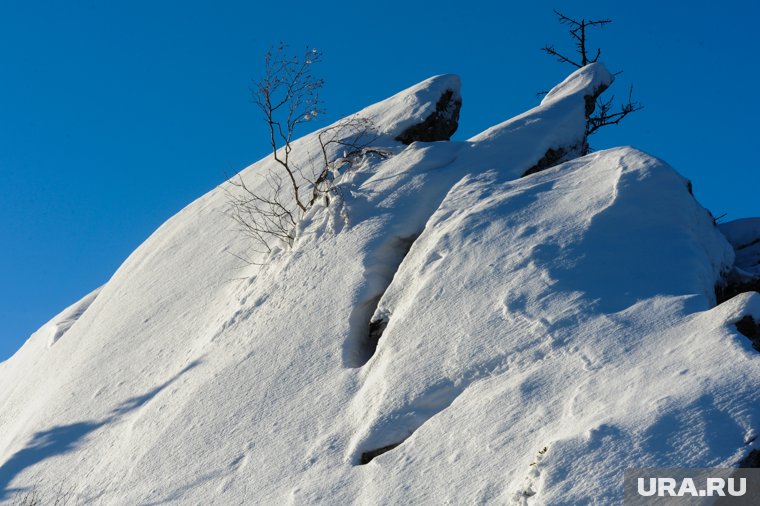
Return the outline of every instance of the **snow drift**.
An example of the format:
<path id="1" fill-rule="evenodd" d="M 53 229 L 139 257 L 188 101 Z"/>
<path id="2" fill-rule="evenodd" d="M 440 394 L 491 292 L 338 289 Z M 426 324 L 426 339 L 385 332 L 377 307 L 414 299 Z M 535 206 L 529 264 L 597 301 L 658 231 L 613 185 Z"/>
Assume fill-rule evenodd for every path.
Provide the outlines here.
<path id="1" fill-rule="evenodd" d="M 46 325 L 0 368 L 0 502 L 34 488 L 47 495 L 62 487 L 82 500 L 102 504 L 505 504 L 572 504 L 622 501 L 622 472 L 629 467 L 735 466 L 754 448 L 760 421 L 760 359 L 749 341 L 734 324 L 748 315 L 760 321 L 760 294 L 743 293 L 715 307 L 715 285 L 734 267 L 735 251 L 689 191 L 688 183 L 664 162 L 632 148 L 618 148 L 578 158 L 589 99 L 611 84 L 613 78 L 600 63 L 574 72 L 533 109 L 465 141 L 403 143 L 395 138 L 436 114 L 449 130 L 458 115 L 459 81 L 455 76 L 437 76 L 357 113 L 372 118 L 379 131 L 375 144 L 393 155 L 386 159 L 368 157 L 341 180 L 343 198 L 328 208 L 314 207 L 300 225 L 293 250 L 275 250 L 262 265 L 242 265 L 232 253 L 246 247 L 227 212 L 224 190 L 213 190 L 174 216 L 137 249 L 103 287 Z M 303 161 L 318 151 L 314 133 L 296 142 L 293 153 Z M 272 162 L 266 158 L 241 173 L 252 186 Z M 522 178 L 533 167 L 545 168 L 550 151 L 559 165 Z"/>

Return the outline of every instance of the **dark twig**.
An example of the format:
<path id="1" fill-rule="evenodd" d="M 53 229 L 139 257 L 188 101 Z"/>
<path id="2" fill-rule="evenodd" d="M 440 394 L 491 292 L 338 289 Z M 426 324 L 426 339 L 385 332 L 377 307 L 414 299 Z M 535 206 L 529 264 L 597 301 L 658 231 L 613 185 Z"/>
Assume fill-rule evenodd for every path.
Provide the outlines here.
<path id="1" fill-rule="evenodd" d="M 611 19 L 588 20 L 584 18 L 579 20 L 571 18 L 558 11 L 554 10 L 560 24 L 569 26 L 568 32 L 575 47 L 575 57 L 570 57 L 560 52 L 552 45 L 546 45 L 542 50 L 562 63 L 566 63 L 576 68 L 581 68 L 587 65 L 598 61 L 601 54 L 601 49 L 589 50 L 588 39 L 588 28 L 602 28 L 611 23 Z M 587 138 L 603 127 L 618 124 L 631 113 L 641 110 L 643 106 L 632 99 L 633 86 L 630 86 L 627 100 L 618 107 L 614 106 L 614 95 L 607 100 L 592 96 L 586 97 L 587 101 L 585 138 L 583 144 L 582 154 L 587 154 L 590 150 Z M 615 76 L 620 75 L 622 71 L 614 73 Z M 593 103 L 593 108 L 589 107 Z"/>
<path id="2" fill-rule="evenodd" d="M 625 117 L 632 113 L 642 109 L 643 107 L 640 103 L 633 101 L 632 97 L 633 89 L 633 85 L 630 85 L 628 97 L 626 102 L 622 104 L 617 112 L 612 112 L 613 109 L 614 95 L 608 100 L 604 101 L 597 99 L 595 113 L 588 118 L 586 133 L 590 136 L 604 126 L 619 124 Z"/>
<path id="3" fill-rule="evenodd" d="M 561 24 L 570 26 L 569 33 L 574 42 L 579 59 L 574 59 L 564 55 L 557 51 L 553 45 L 548 45 L 542 48 L 543 51 L 552 56 L 556 57 L 559 62 L 567 63 L 577 68 L 581 68 L 587 64 L 597 62 L 601 54 L 601 49 L 597 48 L 594 56 L 590 58 L 587 45 L 587 28 L 594 27 L 602 28 L 613 21 L 608 19 L 596 20 L 586 20 L 585 18 L 578 21 L 563 14 L 555 9 L 554 12 Z"/>

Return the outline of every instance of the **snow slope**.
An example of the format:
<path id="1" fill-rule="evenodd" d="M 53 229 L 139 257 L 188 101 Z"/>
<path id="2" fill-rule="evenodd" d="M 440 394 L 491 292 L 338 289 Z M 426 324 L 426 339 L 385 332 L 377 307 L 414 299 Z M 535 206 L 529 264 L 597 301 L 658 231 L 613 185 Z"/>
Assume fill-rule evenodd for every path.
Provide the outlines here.
<path id="1" fill-rule="evenodd" d="M 449 90 L 458 98 L 460 81 L 453 76 L 437 76 L 358 113 L 372 117 L 380 135 L 375 143 L 393 156 L 367 158 L 341 181 L 343 197 L 327 208 L 314 208 L 302 222 L 292 251 L 276 249 L 262 265 L 242 265 L 233 254 L 247 246 L 227 213 L 225 191 L 215 189 L 174 216 L 137 249 L 103 287 L 46 325 L 0 368 L 0 503 L 36 486 L 45 495 L 63 486 L 84 502 L 96 504 L 567 504 L 620 502 L 622 472 L 630 466 L 734 466 L 754 445 L 760 414 L 760 362 L 749 341 L 732 326 L 745 314 L 760 319 L 760 295 L 744 293 L 714 308 L 714 285 L 734 261 L 733 249 L 687 189 L 687 182 L 663 162 L 630 147 L 599 152 L 520 179 L 551 150 L 572 155 L 583 138 L 585 99 L 613 80 L 600 63 L 574 72 L 535 108 L 466 141 L 401 144 L 393 138 L 431 113 L 439 97 Z M 318 148 L 313 133 L 294 143 L 295 162 L 306 164 Z M 271 164 L 266 158 L 241 174 L 254 187 Z M 370 320 L 376 324 L 377 341 L 369 336 Z"/>

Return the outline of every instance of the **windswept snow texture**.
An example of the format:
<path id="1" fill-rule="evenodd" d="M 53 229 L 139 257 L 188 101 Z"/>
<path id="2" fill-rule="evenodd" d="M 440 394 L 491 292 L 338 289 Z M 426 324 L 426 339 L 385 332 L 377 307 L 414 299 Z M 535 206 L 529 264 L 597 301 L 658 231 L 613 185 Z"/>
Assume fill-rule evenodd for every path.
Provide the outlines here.
<path id="1" fill-rule="evenodd" d="M 73 305 L 69 307 L 43 327 L 41 330 L 47 333 L 48 346 L 52 346 L 70 329 L 89 307 L 98 295 L 100 288 L 98 288 Z"/>
<path id="2" fill-rule="evenodd" d="M 760 321 L 760 295 L 746 293 L 714 308 L 713 290 L 719 275 L 734 264 L 734 251 L 687 189 L 687 182 L 663 162 L 630 147 L 603 151 L 518 179 L 550 149 L 570 151 L 583 139 L 585 97 L 612 80 L 602 65 L 595 64 L 576 71 L 533 109 L 466 141 L 401 144 L 393 136 L 426 118 L 444 92 L 459 90 L 456 76 L 436 76 L 360 113 L 373 116 L 380 133 L 375 145 L 393 155 L 386 159 L 369 156 L 340 180 L 343 196 L 326 208 L 314 208 L 301 223 L 293 250 L 275 249 L 263 265 L 242 265 L 233 254 L 247 246 L 229 217 L 224 191 L 211 191 L 169 220 L 129 257 L 55 346 L 34 337 L 0 369 L 0 503 L 34 488 L 45 497 L 62 488 L 93 504 L 603 504 L 621 502 L 623 470 L 633 466 L 733 466 L 754 448 L 760 420 L 760 356 L 733 324 L 748 315 Z M 294 143 L 294 162 L 305 165 L 319 149 L 313 133 Z M 254 188 L 272 162 L 267 158 L 246 169 L 241 176 Z M 377 342 L 370 342 L 369 322 L 380 318 L 387 326 Z"/>

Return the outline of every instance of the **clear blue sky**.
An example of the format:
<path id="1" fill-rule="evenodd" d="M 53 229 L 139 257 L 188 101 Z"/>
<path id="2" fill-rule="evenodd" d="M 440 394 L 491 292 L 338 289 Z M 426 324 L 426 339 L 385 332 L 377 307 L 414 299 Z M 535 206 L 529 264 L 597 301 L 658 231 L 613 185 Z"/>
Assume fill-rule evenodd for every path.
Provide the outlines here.
<path id="1" fill-rule="evenodd" d="M 547 89 L 571 70 L 538 52 L 546 42 L 569 48 L 563 27 L 558 26 L 551 11 L 554 6 L 572 16 L 611 17 L 615 23 L 591 38 L 604 48 L 602 60 L 613 70 L 625 70 L 615 89 L 622 94 L 630 81 L 645 109 L 591 140 L 595 148 L 630 144 L 663 158 L 694 182 L 695 195 L 716 215 L 728 213 L 728 219 L 760 215 L 760 177 L 755 156 L 760 107 L 753 93 L 758 84 L 757 35 L 758 3 L 749 1 L 521 2 L 312 2 L 80 1 L 2 1 L 0 9 L 0 360 L 9 357 L 38 326 L 108 279 L 125 258 L 166 219 L 230 175 L 268 153 L 263 127 L 249 97 L 250 80 L 260 73 L 265 48 L 283 40 L 295 48 L 312 44 L 324 52 L 325 101 L 331 121 L 437 73 L 457 73 L 462 77 L 464 105 L 457 138 L 465 138 L 536 104 L 536 91 Z"/>

